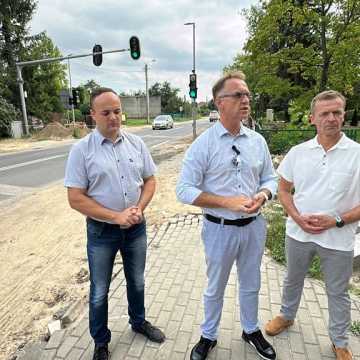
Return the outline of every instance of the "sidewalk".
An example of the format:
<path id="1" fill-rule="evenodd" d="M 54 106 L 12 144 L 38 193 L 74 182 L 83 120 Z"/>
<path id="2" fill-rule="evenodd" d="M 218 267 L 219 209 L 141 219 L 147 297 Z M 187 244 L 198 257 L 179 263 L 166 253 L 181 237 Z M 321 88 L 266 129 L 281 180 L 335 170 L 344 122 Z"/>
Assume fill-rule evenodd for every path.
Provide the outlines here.
<path id="1" fill-rule="evenodd" d="M 199 326 L 203 317 L 202 293 L 206 282 L 203 250 L 200 238 L 202 216 L 189 215 L 185 217 L 178 217 L 163 225 L 156 234 L 149 231 L 149 248 L 146 275 L 146 291 L 147 319 L 165 331 L 168 340 L 160 345 L 149 342 L 142 335 L 133 333 L 128 324 L 126 294 L 126 286 L 122 271 L 112 282 L 109 307 L 109 321 L 112 332 L 112 340 L 110 345 L 111 359 L 122 360 L 138 359 L 149 360 L 154 359 L 173 360 L 188 359 L 192 346 L 198 341 L 200 334 Z M 334 359 L 327 333 L 327 299 L 321 282 L 306 278 L 304 293 L 296 321 L 290 330 L 274 338 L 270 338 L 278 354 L 277 360 L 311 360 Z M 251 347 L 242 341 L 237 294 L 236 273 L 234 267 L 227 287 L 218 343 L 208 359 L 216 360 L 249 360 L 260 359 Z M 88 331 L 87 309 L 84 315 L 73 329 L 59 331 L 52 335 L 40 357 L 41 360 L 92 360 L 93 344 Z M 268 256 L 264 256 L 262 268 L 262 286 L 260 294 L 259 311 L 260 319 L 263 325 L 279 311 L 281 299 L 281 288 L 285 268 L 277 264 Z M 351 346 L 355 359 L 360 359 L 360 339 L 351 335 Z M 360 302 L 353 297 L 352 304 L 352 320 L 360 320 Z"/>

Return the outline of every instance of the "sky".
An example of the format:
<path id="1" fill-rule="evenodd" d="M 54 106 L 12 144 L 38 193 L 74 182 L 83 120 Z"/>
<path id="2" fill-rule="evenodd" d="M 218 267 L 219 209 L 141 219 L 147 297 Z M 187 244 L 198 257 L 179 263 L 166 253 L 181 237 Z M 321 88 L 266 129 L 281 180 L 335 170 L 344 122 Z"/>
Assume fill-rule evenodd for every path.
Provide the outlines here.
<path id="1" fill-rule="evenodd" d="M 103 55 L 103 63 L 100 67 L 93 66 L 92 56 L 70 60 L 72 85 L 77 86 L 93 79 L 102 86 L 110 87 L 119 92 L 124 91 L 128 93 L 141 89 L 145 91 L 145 64 L 148 64 L 149 88 L 156 82 L 168 81 L 172 86 L 180 89 L 179 95 L 189 100 L 188 93 L 189 76 L 193 67 L 193 27 L 183 25 L 188 22 L 195 22 L 195 68 L 197 75 L 198 101 L 209 101 L 211 97 L 211 87 L 221 75 L 224 66 L 231 64 L 235 56 L 240 52 L 247 38 L 246 21 L 240 11 L 256 4 L 258 0 L 172 0 L 38 0 L 37 8 L 30 25 L 30 33 L 35 34 L 45 30 L 63 55 L 74 54 L 90 54 L 95 44 L 100 44 L 104 51 L 129 48 L 129 38 L 134 35 L 140 39 L 141 55 L 140 60 L 132 60 L 129 51 Z"/>

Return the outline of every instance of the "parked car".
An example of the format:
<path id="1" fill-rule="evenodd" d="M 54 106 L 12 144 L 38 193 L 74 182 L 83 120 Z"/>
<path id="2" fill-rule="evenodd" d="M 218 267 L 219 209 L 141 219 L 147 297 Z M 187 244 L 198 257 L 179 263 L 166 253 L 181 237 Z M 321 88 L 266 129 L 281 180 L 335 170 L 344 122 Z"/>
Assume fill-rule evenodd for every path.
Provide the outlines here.
<path id="1" fill-rule="evenodd" d="M 174 124 L 174 123 L 173 119 L 171 115 L 159 115 L 153 119 L 152 128 L 153 130 L 158 129 L 166 129 L 173 128 Z"/>
<path id="2" fill-rule="evenodd" d="M 220 118 L 218 111 L 210 111 L 209 117 L 209 121 L 212 122 L 219 120 Z"/>

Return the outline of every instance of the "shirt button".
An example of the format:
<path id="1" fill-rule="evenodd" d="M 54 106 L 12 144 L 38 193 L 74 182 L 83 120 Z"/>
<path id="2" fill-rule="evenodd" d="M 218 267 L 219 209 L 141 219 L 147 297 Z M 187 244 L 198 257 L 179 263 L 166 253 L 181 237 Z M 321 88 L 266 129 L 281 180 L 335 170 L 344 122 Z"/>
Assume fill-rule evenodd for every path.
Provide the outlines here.
<path id="1" fill-rule="evenodd" d="M 242 185 L 238 185 L 238 188 L 242 187 L 240 186 Z"/>
<path id="2" fill-rule="evenodd" d="M 127 193 L 124 193 L 125 196 L 127 196 Z"/>
<path id="3" fill-rule="evenodd" d="M 121 179 L 124 179 L 124 176 L 121 176 Z"/>

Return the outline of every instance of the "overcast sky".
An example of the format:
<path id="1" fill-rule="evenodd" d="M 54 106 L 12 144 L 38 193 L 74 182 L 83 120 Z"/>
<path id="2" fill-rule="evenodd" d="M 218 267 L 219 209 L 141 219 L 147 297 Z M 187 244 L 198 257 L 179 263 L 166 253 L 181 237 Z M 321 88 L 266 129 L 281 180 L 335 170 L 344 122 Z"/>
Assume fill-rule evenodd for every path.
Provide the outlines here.
<path id="1" fill-rule="evenodd" d="M 118 91 L 134 91 L 145 88 L 144 64 L 149 63 L 149 87 L 156 82 L 169 81 L 172 86 L 180 88 L 182 96 L 188 96 L 189 75 L 193 67 L 192 44 L 192 26 L 183 26 L 187 22 L 196 22 L 196 72 L 198 76 L 198 100 L 211 100 L 211 86 L 221 74 L 223 67 L 232 63 L 234 57 L 242 48 L 247 36 L 246 23 L 241 14 L 241 10 L 257 3 L 257 0 L 181 0 L 175 1 L 155 0 L 39 0 L 36 12 L 31 23 L 31 33 L 45 31 L 58 47 L 63 55 L 91 53 L 94 44 L 102 44 L 103 51 L 128 48 L 130 36 L 135 35 L 139 37 L 141 46 L 141 58 L 136 61 L 131 59 L 129 52 L 109 54 L 103 56 L 103 64 L 99 67 L 94 66 L 90 57 L 71 60 L 71 71 L 73 87 L 92 79 L 102 85 L 111 87 Z"/>

